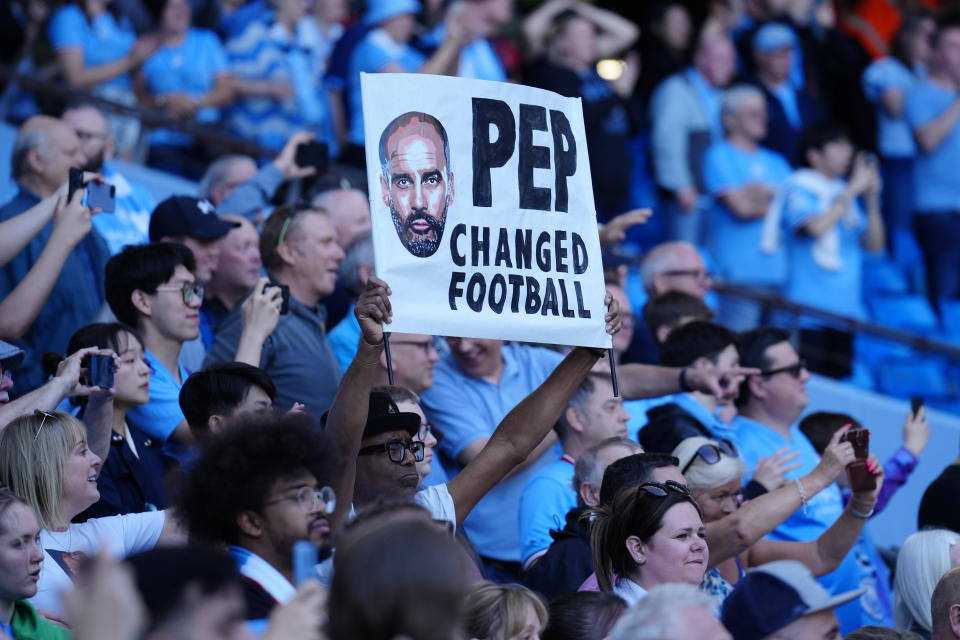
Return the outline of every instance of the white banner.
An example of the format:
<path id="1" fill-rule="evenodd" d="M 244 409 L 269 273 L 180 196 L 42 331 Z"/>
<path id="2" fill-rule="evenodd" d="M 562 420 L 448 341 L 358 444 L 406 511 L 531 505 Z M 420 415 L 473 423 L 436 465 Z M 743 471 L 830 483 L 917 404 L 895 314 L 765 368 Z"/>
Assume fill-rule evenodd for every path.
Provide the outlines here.
<path id="1" fill-rule="evenodd" d="M 363 74 L 361 79 L 368 176 L 376 272 L 392 288 L 393 331 L 610 348 L 612 338 L 605 332 L 604 281 L 581 104 L 579 100 L 520 85 L 421 74 Z"/>

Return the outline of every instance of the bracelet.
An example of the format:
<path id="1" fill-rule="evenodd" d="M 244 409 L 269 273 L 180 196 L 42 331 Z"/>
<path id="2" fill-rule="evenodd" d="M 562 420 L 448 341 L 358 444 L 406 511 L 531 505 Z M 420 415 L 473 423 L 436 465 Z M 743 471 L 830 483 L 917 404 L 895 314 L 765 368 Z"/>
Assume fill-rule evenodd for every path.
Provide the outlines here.
<path id="1" fill-rule="evenodd" d="M 868 519 L 875 513 L 875 509 L 872 506 L 867 513 L 859 512 L 853 505 L 852 500 L 848 505 L 851 515 L 864 520 Z"/>
<path id="2" fill-rule="evenodd" d="M 693 390 L 688 383 L 686 379 L 686 374 L 689 367 L 685 367 L 681 369 L 678 378 L 678 383 L 680 388 L 682 392 L 689 392 Z"/>
<path id="3" fill-rule="evenodd" d="M 385 341 L 382 336 L 381 339 L 378 343 L 374 344 L 367 342 L 361 333 L 361 343 L 369 347 L 374 348 L 381 348 L 385 346 Z"/>
<path id="4" fill-rule="evenodd" d="M 862 513 L 858 511 L 851 506 L 849 510 L 850 510 L 851 515 L 864 520 L 869 519 L 873 515 L 875 510 L 872 507 L 868 513 Z"/>
<path id="5" fill-rule="evenodd" d="M 802 512 L 804 516 L 807 516 L 807 497 L 801 481 L 798 479 L 795 481 L 801 501 Z"/>

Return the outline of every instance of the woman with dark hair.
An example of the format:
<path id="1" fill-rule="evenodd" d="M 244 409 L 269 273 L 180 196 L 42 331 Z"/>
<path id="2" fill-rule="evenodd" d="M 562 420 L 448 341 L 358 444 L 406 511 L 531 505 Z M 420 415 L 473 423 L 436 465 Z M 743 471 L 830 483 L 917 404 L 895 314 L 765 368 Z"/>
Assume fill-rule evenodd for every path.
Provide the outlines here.
<path id="1" fill-rule="evenodd" d="M 598 583 L 602 591 L 615 594 L 631 605 L 642 599 L 650 588 L 665 583 L 701 584 L 707 569 L 709 557 L 701 511 L 685 486 L 674 480 L 663 483 L 649 482 L 619 492 L 611 503 L 593 510 L 595 516 L 591 528 L 591 544 Z"/>
<path id="2" fill-rule="evenodd" d="M 627 607 L 623 599 L 607 593 L 592 591 L 581 591 L 559 597 L 549 602 L 549 623 L 541 638 L 545 640 L 601 640 L 608 637 L 613 627 Z"/>
<path id="3" fill-rule="evenodd" d="M 167 472 L 177 463 L 162 452 L 162 444 L 126 422 L 128 409 L 149 402 L 150 368 L 145 359 L 143 341 L 134 329 L 121 323 L 95 323 L 79 329 L 71 338 L 68 348 L 70 353 L 85 347 L 109 348 L 118 355 L 119 363 L 114 372 L 115 390 L 110 447 L 97 481 L 100 500 L 73 519 L 78 522 L 104 516 L 166 509 L 167 503 L 163 482 Z"/>
<path id="4" fill-rule="evenodd" d="M 862 81 L 865 97 L 875 105 L 877 128 L 877 149 L 880 157 L 884 191 L 882 210 L 884 221 L 889 229 L 912 229 L 911 214 L 913 207 L 913 159 L 917 152 L 912 130 L 905 117 L 904 108 L 906 97 L 915 83 L 926 75 L 926 64 L 931 52 L 930 38 L 935 28 L 934 18 L 924 12 L 914 12 L 906 15 L 893 45 L 893 55 L 873 61 L 863 72 Z"/>

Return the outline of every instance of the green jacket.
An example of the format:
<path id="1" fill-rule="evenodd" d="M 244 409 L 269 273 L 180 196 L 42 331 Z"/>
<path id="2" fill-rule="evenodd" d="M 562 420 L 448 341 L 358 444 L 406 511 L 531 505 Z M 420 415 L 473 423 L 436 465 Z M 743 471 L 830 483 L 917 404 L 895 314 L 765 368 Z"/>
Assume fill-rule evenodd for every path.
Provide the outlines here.
<path id="1" fill-rule="evenodd" d="M 40 617 L 34 608 L 27 600 L 21 600 L 14 603 L 14 611 L 11 624 L 15 640 L 70 640 L 72 636 L 71 632 Z"/>

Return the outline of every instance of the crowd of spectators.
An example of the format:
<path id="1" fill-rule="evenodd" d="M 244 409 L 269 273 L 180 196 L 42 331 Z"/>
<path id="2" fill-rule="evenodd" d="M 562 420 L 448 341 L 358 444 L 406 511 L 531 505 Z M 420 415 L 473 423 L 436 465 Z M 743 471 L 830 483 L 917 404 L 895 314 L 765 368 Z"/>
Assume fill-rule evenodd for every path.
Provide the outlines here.
<path id="1" fill-rule="evenodd" d="M 764 0 L 616 3 L 552 0 L 515 6 L 511 0 L 221 0 L 13 0 L 0 8 L 0 55 L 10 71 L 59 83 L 76 95 L 66 103 L 6 74 L 0 110 L 17 131 L 10 160 L 16 190 L 0 197 L 0 639 L 248 638 L 430 640 L 643 639 L 960 638 L 960 457 L 944 470 L 917 505 L 917 529 L 895 549 L 878 548 L 867 524 L 888 505 L 921 462 L 931 431 L 921 402 L 903 416 L 903 444 L 885 461 L 867 451 L 868 428 L 855 415 L 807 411 L 810 371 L 854 379 L 860 353 L 848 321 L 877 320 L 867 280 L 878 264 L 904 269 L 904 241 L 920 248 L 916 294 L 946 319 L 960 293 L 960 98 L 960 22 L 946 2 Z M 430 73 L 526 84 L 582 99 L 603 259 L 610 351 L 462 337 L 391 333 L 391 287 L 375 274 L 359 73 Z M 137 157 L 155 169 L 194 179 L 197 191 L 157 199 L 114 161 Z M 263 158 L 229 153 L 200 133 L 208 127 L 257 145 Z M 103 213 L 84 204 L 92 184 L 113 186 L 116 210 Z M 793 324 L 757 300 L 776 295 L 807 307 Z M 320 141 L 326 161 L 307 165 L 297 150 Z M 81 169 L 85 186 L 70 193 L 69 169 Z"/>

